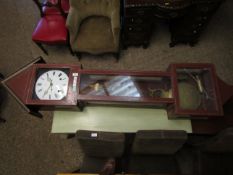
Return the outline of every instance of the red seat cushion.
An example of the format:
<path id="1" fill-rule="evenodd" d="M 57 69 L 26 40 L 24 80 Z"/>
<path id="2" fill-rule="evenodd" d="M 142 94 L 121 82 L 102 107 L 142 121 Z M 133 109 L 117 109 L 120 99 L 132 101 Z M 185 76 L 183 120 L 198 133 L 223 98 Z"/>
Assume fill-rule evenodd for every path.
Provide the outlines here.
<path id="1" fill-rule="evenodd" d="M 36 42 L 48 44 L 66 44 L 67 40 L 67 30 L 65 24 L 65 18 L 59 15 L 50 15 L 42 18 L 41 18 L 36 27 L 32 35 L 32 40 Z"/>
<path id="2" fill-rule="evenodd" d="M 54 7 L 49 7 L 45 6 L 43 7 L 43 11 L 46 15 L 50 14 L 48 15 L 55 14 L 60 14 L 60 12 L 58 8 Z M 61 0 L 61 5 L 64 12 L 67 13 L 69 12 L 70 5 L 69 4 L 69 0 Z M 45 0 L 48 1 L 53 4 L 56 4 L 57 2 L 57 0 Z"/>

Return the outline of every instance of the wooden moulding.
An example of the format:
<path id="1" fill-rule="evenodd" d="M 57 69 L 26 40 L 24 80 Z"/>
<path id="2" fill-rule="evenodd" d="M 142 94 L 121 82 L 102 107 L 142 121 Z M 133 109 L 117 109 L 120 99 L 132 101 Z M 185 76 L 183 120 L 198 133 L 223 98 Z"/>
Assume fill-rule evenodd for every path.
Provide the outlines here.
<path id="1" fill-rule="evenodd" d="M 33 64 L 44 63 L 44 64 L 46 63 L 42 57 L 38 57 L 30 62 L 24 66 L 20 68 L 15 72 L 6 78 L 1 82 L 2 84 L 6 89 L 17 101 L 27 112 L 31 112 L 30 111 L 29 107 L 25 104 L 26 100 L 26 98 L 25 94 L 28 87 L 28 80 L 30 76 L 31 68 L 31 67 Z M 18 77 L 17 81 L 11 81 L 11 80 L 16 77 Z"/>

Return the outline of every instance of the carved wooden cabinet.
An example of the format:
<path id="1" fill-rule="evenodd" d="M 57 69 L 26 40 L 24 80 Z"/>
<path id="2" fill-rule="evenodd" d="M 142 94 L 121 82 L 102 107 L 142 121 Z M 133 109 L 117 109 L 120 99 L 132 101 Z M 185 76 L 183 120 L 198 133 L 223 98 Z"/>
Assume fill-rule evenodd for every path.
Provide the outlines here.
<path id="1" fill-rule="evenodd" d="M 172 47 L 179 43 L 185 43 L 191 45 L 189 46 L 193 46 L 197 43 L 202 31 L 204 30 L 207 24 L 210 20 L 215 11 L 219 6 L 221 2 L 220 0 L 205 0 L 201 1 L 193 1 L 193 3 L 191 7 L 189 7 L 190 11 L 183 16 L 179 18 L 177 18 L 170 20 L 170 24 L 169 24 L 171 35 L 171 41 L 170 46 Z"/>
<path id="2" fill-rule="evenodd" d="M 218 8 L 222 1 L 223 0 L 164 0 L 166 1 L 158 0 L 124 0 L 123 29 L 123 47 L 126 48 L 131 45 L 141 45 L 145 48 L 149 45 L 151 36 L 153 31 L 153 26 L 159 21 L 158 18 L 163 20 L 167 22 L 169 26 L 171 37 L 170 47 L 172 47 L 179 43 L 184 43 L 189 44 L 192 46 L 197 42 L 200 35 L 217 8 Z"/>
<path id="3" fill-rule="evenodd" d="M 130 0 L 125 0 L 124 3 L 124 14 L 123 33 L 123 48 L 125 48 L 130 45 L 143 45 L 144 48 L 147 48 L 150 38 L 152 32 L 153 24 L 153 20 L 152 22 L 153 16 L 153 10 L 151 7 L 141 6 L 133 4 Z"/>

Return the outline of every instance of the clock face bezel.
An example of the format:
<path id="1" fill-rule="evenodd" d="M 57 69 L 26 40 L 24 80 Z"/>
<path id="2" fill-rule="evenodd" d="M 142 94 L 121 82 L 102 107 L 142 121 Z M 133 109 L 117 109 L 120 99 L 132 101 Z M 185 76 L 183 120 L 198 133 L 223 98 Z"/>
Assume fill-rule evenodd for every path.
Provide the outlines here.
<path id="1" fill-rule="evenodd" d="M 51 106 L 55 105 L 68 106 L 72 106 L 77 104 L 77 94 L 78 84 L 75 85 L 75 89 L 73 84 L 74 78 L 73 74 L 75 73 L 79 73 L 80 67 L 75 65 L 67 64 L 36 64 L 34 65 L 33 66 L 32 71 L 30 76 L 31 78 L 29 83 L 26 101 L 27 106 L 28 105 L 46 105 Z M 68 75 L 67 75 L 69 79 L 68 82 L 67 93 L 65 97 L 64 97 L 60 100 L 46 100 L 32 97 L 36 94 L 35 93 L 34 91 L 36 83 L 39 77 L 37 72 L 41 70 L 47 70 L 43 72 L 46 72 L 52 70 L 66 70 L 68 73 Z M 76 78 L 79 79 L 79 76 Z"/>
<path id="2" fill-rule="evenodd" d="M 36 72 L 35 84 L 34 85 L 32 97 L 33 99 L 42 100 L 64 100 L 62 99 L 66 98 L 68 90 L 69 78 L 69 71 L 71 71 L 67 68 L 57 68 L 53 69 L 47 68 L 38 68 Z M 66 75 L 68 79 L 68 82 L 66 84 L 67 87 L 65 88 L 66 90 L 66 91 L 62 93 L 65 93 L 65 97 L 64 95 L 61 99 L 40 99 L 40 98 L 37 92 L 36 91 L 37 87 L 38 88 L 37 84 L 38 80 L 41 80 L 43 78 L 44 74 L 49 73 L 51 71 L 57 71 L 55 72 L 59 71 Z M 56 80 L 52 78 L 55 76 L 50 76 L 51 80 L 54 80 L 52 81 Z M 56 84 L 52 85 L 55 86 L 56 86 Z M 50 87 L 48 90 L 51 90 Z M 41 89 L 45 90 L 42 88 L 41 88 Z M 46 91 L 48 92 L 50 91 Z M 56 76 L 56 73 L 55 74 Z"/>

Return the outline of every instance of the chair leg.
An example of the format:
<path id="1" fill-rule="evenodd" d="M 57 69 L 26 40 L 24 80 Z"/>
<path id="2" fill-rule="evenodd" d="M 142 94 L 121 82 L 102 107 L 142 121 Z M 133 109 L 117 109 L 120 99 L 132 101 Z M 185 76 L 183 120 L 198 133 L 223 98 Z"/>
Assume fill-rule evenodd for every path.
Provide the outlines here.
<path id="1" fill-rule="evenodd" d="M 68 134 L 67 137 L 67 139 L 71 139 L 75 137 L 75 134 Z"/>
<path id="2" fill-rule="evenodd" d="M 81 58 L 82 56 L 80 52 L 76 52 L 75 54 L 79 61 L 81 61 Z"/>
<path id="3" fill-rule="evenodd" d="M 149 44 L 148 43 L 144 43 L 143 45 L 143 49 L 147 49 Z"/>
<path id="4" fill-rule="evenodd" d="M 38 43 L 36 42 L 37 45 L 47 56 L 48 54 L 47 50 L 43 47 L 41 43 Z"/>
<path id="5" fill-rule="evenodd" d="M 70 45 L 68 45 L 69 50 L 72 56 L 74 56 L 74 53 Z"/>
<path id="6" fill-rule="evenodd" d="M 72 172 L 73 173 L 80 173 L 80 169 L 78 169 Z"/>
<path id="7" fill-rule="evenodd" d="M 0 123 L 5 123 L 6 121 L 6 120 L 0 117 Z"/>
<path id="8" fill-rule="evenodd" d="M 3 80 L 4 79 L 4 75 L 0 73 L 0 80 Z"/>
<path id="9" fill-rule="evenodd" d="M 83 110 L 85 106 L 85 104 L 83 102 L 79 101 L 78 101 L 77 106 L 78 107 L 80 111 L 84 111 Z"/>
<path id="10" fill-rule="evenodd" d="M 118 52 L 119 53 L 115 53 L 113 54 L 116 60 L 117 63 L 119 61 L 120 53 Z"/>
<path id="11" fill-rule="evenodd" d="M 170 48 L 174 47 L 176 44 L 175 42 L 170 42 L 169 45 Z"/>
<path id="12" fill-rule="evenodd" d="M 40 112 L 36 111 L 32 111 L 32 109 L 29 113 L 34 116 L 42 119 L 43 117 L 43 116 Z"/>

